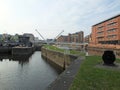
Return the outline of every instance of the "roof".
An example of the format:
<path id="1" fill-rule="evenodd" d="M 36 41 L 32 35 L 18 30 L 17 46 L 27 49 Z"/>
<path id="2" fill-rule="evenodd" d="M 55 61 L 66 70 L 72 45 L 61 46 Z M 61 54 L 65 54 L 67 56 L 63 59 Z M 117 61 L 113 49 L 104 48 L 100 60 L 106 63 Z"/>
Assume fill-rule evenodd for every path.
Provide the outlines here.
<path id="1" fill-rule="evenodd" d="M 119 14 L 117 15 L 116 15 L 110 18 L 100 22 L 92 26 L 95 26 L 105 22 L 112 19 L 120 16 L 120 14 Z"/>

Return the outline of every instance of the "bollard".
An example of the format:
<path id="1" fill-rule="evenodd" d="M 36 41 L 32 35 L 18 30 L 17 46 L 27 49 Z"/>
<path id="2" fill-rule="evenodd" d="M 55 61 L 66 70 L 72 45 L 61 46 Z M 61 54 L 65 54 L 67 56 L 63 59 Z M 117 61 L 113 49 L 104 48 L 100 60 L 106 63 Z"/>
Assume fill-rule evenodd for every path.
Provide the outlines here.
<path id="1" fill-rule="evenodd" d="M 108 50 L 104 51 L 104 54 L 102 55 L 102 59 L 103 59 L 105 65 L 114 65 L 114 62 L 116 59 L 114 52 L 110 50 Z"/>

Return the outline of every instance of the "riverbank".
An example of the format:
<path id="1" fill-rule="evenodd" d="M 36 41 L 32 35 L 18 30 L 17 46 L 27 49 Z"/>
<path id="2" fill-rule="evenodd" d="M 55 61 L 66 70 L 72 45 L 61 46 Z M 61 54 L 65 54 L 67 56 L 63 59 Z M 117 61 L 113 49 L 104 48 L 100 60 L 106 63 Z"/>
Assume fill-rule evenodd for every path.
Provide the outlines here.
<path id="1" fill-rule="evenodd" d="M 57 67 L 61 68 L 63 70 L 67 68 L 71 63 L 72 62 L 76 59 L 78 58 L 78 56 L 66 54 L 59 52 L 47 49 L 43 47 L 41 50 L 41 53 L 42 57 L 43 57 L 49 62 L 53 63 L 57 65 Z"/>
<path id="2" fill-rule="evenodd" d="M 69 90 L 70 87 L 75 77 L 78 72 L 79 69 L 82 62 L 85 58 L 83 57 L 79 57 L 78 59 L 74 60 L 66 70 L 61 74 L 60 73 L 60 77 L 59 75 L 56 80 L 49 85 L 46 90 Z"/>
<path id="3" fill-rule="evenodd" d="M 65 71 L 61 74 L 60 75 L 53 83 L 52 83 L 48 86 L 47 90 L 68 90 L 72 83 L 74 79 L 74 78 L 76 75 L 82 62 L 85 58 L 83 55 L 85 54 L 83 54 L 80 56 L 81 53 L 79 51 L 79 54 L 77 50 L 76 52 L 74 51 L 71 52 L 75 54 L 70 55 L 72 54 L 66 54 L 65 55 L 64 50 L 62 50 L 56 47 L 47 47 L 49 48 L 43 47 L 41 51 L 43 57 L 47 59 L 47 61 L 55 63 L 55 64 L 63 69 L 64 67 Z"/>
<path id="4" fill-rule="evenodd" d="M 114 67 L 113 66 L 109 67 L 111 66 L 107 66 L 103 68 L 103 62 L 101 57 L 99 56 L 87 56 L 86 58 L 81 65 L 77 74 L 70 89 L 71 90 L 119 90 L 120 88 L 120 82 L 119 84 L 120 78 L 120 70 L 118 66 Z M 118 59 L 114 62 L 116 63 L 120 63 L 120 59 Z M 102 67 L 98 67 L 98 65 L 102 65 Z"/>

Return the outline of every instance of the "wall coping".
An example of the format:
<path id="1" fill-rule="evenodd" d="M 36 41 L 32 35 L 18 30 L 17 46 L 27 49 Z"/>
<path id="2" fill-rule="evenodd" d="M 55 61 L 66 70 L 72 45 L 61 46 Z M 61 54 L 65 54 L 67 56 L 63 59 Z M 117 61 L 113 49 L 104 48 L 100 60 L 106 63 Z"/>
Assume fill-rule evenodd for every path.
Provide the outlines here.
<path id="1" fill-rule="evenodd" d="M 50 84 L 46 89 L 47 90 L 69 90 L 70 87 L 79 69 L 82 62 L 85 58 L 86 57 L 78 57 L 78 59 L 77 59 L 71 63 L 69 67 L 63 72 L 59 75 L 57 79 Z"/>

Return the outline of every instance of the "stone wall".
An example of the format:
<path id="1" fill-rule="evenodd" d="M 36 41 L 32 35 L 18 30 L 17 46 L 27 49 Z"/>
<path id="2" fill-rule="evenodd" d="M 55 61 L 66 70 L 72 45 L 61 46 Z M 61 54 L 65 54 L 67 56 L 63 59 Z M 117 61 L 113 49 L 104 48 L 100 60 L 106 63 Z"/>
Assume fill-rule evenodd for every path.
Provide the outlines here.
<path id="1" fill-rule="evenodd" d="M 0 54 L 8 53 L 11 54 L 12 47 L 7 47 L 1 46 L 0 49 Z"/>
<path id="2" fill-rule="evenodd" d="M 32 47 L 13 47 L 12 50 L 12 55 L 30 55 L 34 52 L 34 48 Z"/>
<path id="3" fill-rule="evenodd" d="M 88 47 L 88 54 L 91 55 L 95 55 L 102 56 L 105 50 L 110 50 L 114 51 L 115 54 L 117 58 L 120 58 L 120 49 L 111 48 L 99 47 Z"/>
<path id="4" fill-rule="evenodd" d="M 41 51 L 41 55 L 49 61 L 52 62 L 60 67 L 64 69 L 68 67 L 71 63 L 73 61 L 78 58 L 78 56 L 70 55 L 66 54 L 66 55 L 63 53 L 51 50 L 49 50 L 45 48 L 42 47 Z"/>

